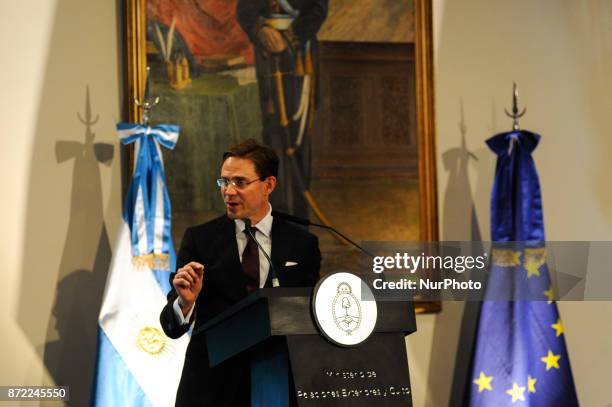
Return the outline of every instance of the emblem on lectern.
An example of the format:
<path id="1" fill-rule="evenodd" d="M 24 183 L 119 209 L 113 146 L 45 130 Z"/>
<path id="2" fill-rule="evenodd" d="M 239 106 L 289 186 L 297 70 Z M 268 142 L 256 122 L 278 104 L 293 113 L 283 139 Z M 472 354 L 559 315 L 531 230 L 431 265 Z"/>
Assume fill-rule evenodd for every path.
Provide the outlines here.
<path id="1" fill-rule="evenodd" d="M 377 306 L 371 290 L 361 278 L 351 273 L 339 272 L 327 276 L 319 281 L 315 289 L 312 300 L 313 312 L 316 324 L 324 337 L 335 344 L 345 346 L 352 346 L 357 345 L 366 340 L 374 330 L 377 318 Z"/>
<path id="2" fill-rule="evenodd" d="M 360 302 L 352 292 L 351 286 L 345 282 L 341 282 L 337 288 L 337 293 L 332 304 L 332 314 L 335 322 L 338 328 L 346 333 L 346 335 L 351 335 L 353 331 L 357 330 L 361 323 L 362 316 Z"/>

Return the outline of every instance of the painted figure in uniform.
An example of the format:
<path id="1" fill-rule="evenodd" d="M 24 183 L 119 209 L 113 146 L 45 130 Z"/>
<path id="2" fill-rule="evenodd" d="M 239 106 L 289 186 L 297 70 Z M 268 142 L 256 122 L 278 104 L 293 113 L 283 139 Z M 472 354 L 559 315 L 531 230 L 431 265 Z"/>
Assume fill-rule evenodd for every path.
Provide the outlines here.
<path id="1" fill-rule="evenodd" d="M 256 69 L 259 87 L 263 129 L 263 143 L 274 148 L 280 158 L 278 190 L 272 195 L 272 204 L 279 210 L 303 217 L 309 217 L 309 203 L 304 194 L 310 185 L 311 149 L 308 131 L 313 122 L 317 98 L 318 63 L 316 35 L 327 15 L 328 0 L 238 0 L 237 9 L 238 22 L 254 44 Z"/>

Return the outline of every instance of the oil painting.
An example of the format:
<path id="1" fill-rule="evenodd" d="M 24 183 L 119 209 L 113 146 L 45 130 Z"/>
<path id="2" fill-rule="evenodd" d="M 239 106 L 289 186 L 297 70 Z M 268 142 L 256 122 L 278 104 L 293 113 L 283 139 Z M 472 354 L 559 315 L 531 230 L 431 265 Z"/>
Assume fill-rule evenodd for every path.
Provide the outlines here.
<path id="1" fill-rule="evenodd" d="M 225 211 L 216 183 L 223 153 L 228 146 L 251 137 L 274 148 L 280 159 L 278 186 L 271 200 L 274 209 L 339 229 L 356 242 L 433 240 L 437 237 L 431 79 L 431 5 L 425 0 L 199 0 L 191 2 L 176 0 L 133 0 L 127 11 L 141 27 L 132 29 L 132 47 L 145 56 L 128 53 L 132 60 L 131 77 L 142 81 L 143 66 L 150 66 L 150 92 L 161 100 L 153 111 L 152 122 L 179 124 L 180 136 L 175 151 L 164 151 L 167 183 L 172 204 L 174 241 L 178 248 L 185 228 L 215 218 Z M 358 251 L 324 229 L 309 228 L 318 235 L 323 256 L 322 275 L 340 269 L 351 269 L 357 261 Z M 143 85 L 135 84 L 130 88 L 136 95 Z"/>

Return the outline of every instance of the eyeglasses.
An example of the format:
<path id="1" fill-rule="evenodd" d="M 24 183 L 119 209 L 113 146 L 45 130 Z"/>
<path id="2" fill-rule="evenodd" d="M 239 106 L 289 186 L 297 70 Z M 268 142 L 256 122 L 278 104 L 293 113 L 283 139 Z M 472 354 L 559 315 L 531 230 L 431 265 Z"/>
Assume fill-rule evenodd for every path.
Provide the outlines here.
<path id="1" fill-rule="evenodd" d="M 261 179 L 259 178 L 249 181 L 245 179 L 239 178 L 230 180 L 225 178 L 220 178 L 215 181 L 219 188 L 225 189 L 230 185 L 234 186 L 237 190 L 245 189 L 249 185 L 257 181 L 261 181 Z"/>

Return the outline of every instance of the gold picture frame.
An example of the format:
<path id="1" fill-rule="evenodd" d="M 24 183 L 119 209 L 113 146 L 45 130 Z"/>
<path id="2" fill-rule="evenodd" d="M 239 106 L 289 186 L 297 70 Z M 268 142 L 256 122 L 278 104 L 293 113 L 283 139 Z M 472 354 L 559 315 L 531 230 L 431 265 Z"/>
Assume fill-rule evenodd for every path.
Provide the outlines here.
<path id="1" fill-rule="evenodd" d="M 432 7 L 431 0 L 414 0 L 416 95 L 416 120 L 418 155 L 419 217 L 419 233 L 421 241 L 435 241 L 439 240 L 435 144 L 433 74 Z M 126 102 L 126 118 L 131 122 L 141 122 L 143 113 L 134 103 L 135 98 L 141 98 L 145 88 L 147 46 L 146 41 L 146 0 L 126 0 L 125 5 L 125 20 Z M 437 301 L 415 302 L 416 313 L 426 313 L 439 312 L 442 304 Z M 133 166 L 133 155 L 130 148 L 127 155 L 127 169 Z M 130 170 L 123 173 L 130 174 Z"/>

